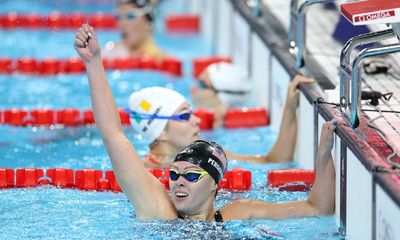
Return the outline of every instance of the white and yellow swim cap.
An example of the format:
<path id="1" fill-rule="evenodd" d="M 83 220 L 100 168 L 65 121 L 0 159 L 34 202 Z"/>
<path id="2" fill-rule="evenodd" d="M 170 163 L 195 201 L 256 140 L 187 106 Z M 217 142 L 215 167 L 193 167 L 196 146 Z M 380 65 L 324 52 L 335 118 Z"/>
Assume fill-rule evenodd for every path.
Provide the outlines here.
<path id="1" fill-rule="evenodd" d="M 251 84 L 250 80 L 246 71 L 240 67 L 231 63 L 221 62 L 210 65 L 206 70 L 214 88 L 217 90 L 217 95 L 220 100 L 224 103 L 231 107 L 237 105 L 245 103 L 248 99 L 249 94 L 251 89 Z M 240 92 L 243 94 L 234 94 L 234 92 Z"/>
<path id="2" fill-rule="evenodd" d="M 186 102 L 185 98 L 179 93 L 171 89 L 160 87 L 148 87 L 150 88 L 145 88 L 137 92 L 132 93 L 129 98 L 129 110 L 141 114 L 167 116 L 171 116 L 182 104 Z M 142 119 L 139 117 L 133 118 L 131 114 L 131 124 L 145 139 L 151 143 L 160 135 L 167 125 L 168 119 Z"/>

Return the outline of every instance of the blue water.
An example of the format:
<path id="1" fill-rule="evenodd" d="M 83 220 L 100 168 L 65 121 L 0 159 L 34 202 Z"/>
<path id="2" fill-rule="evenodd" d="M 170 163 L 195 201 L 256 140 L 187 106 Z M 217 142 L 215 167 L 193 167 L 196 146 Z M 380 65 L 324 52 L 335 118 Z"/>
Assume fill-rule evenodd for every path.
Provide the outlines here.
<path id="1" fill-rule="evenodd" d="M 214 238 L 226 239 L 239 238 L 256 239 L 268 237 L 268 232 L 275 232 L 289 239 L 335 239 L 335 222 L 333 217 L 288 219 L 283 221 L 260 220 L 236 221 L 221 224 L 198 222 L 166 221 L 151 221 L 143 222 L 135 221 L 135 211 L 122 193 L 106 192 L 86 192 L 45 186 L 32 189 L 12 189 L 0 191 L 0 198 L 2 202 L 0 209 L 0 237 L 6 239 L 32 238 L 37 239 L 79 239 L 83 238 L 96 239 L 110 238 L 127 239 L 168 239 L 179 236 L 192 239 L 207 239 Z M 4 126 L 0 128 L 0 145 L 1 167 L 14 168 L 32 167 L 39 168 L 48 168 L 61 167 L 77 169 L 88 168 L 107 170 L 111 169 L 111 165 L 100 137 L 95 128 L 63 128 L 59 129 L 33 128 L 19 128 Z M 266 187 L 266 174 L 268 170 L 282 168 L 297 167 L 293 164 L 253 164 L 230 160 L 228 168 L 239 167 L 252 171 L 252 191 L 240 192 L 221 191 L 217 197 L 215 205 L 218 208 L 238 198 L 251 198 L 275 202 L 307 199 L 307 192 L 285 192 Z M 203 138 L 211 138 L 222 144 L 225 148 L 248 154 L 262 154 L 270 149 L 276 137 L 276 132 L 268 127 L 253 129 L 240 129 L 228 131 L 221 129 L 203 133 Z M 127 136 L 134 144 L 140 155 L 144 155 L 148 150 L 147 146 L 130 127 L 124 129 Z M 248 141 L 245 145 L 236 140 L 246 136 Z"/>
<path id="2" fill-rule="evenodd" d="M 1 108 L 7 108 L 16 107 L 20 108 L 24 107 L 29 109 L 42 107 L 53 108 L 65 108 L 69 107 L 81 109 L 86 109 L 91 108 L 88 82 L 86 75 L 82 74 L 76 75 L 62 75 L 46 77 L 40 77 L 24 75 L 18 75 L 10 76 L 0 75 L 0 96 Z M 189 89 L 190 81 L 185 81 L 181 78 L 173 77 L 167 74 L 152 72 L 115 71 L 113 72 L 108 72 L 107 76 L 118 107 L 127 107 L 129 97 L 131 93 L 145 87 L 156 86 L 168 87 L 180 92 L 189 99 Z"/>
<path id="3" fill-rule="evenodd" d="M 116 0 L 16 0 L 2 0 L 1 3 L 0 14 L 14 11 L 20 13 L 31 13 L 31 12 L 43 14 L 47 14 L 54 11 L 67 12 L 65 13 L 78 11 L 88 13 L 93 13 L 99 11 L 106 12 L 110 12 L 114 10 Z M 190 7 L 190 1 L 174 0 L 160 0 L 161 3 L 158 8 L 156 12 L 157 16 L 164 16 L 164 13 L 177 13 L 186 12 Z"/>
<path id="4" fill-rule="evenodd" d="M 0 29 L 0 37 L 1 41 L 0 50 L 2 57 L 9 57 L 16 58 L 26 56 L 34 56 L 40 59 L 48 57 L 61 58 L 69 58 L 67 57 L 78 56 L 73 48 L 73 43 L 76 31 L 68 30 L 57 31 L 57 30 L 48 31 L 44 29 L 31 30 L 27 29 Z M 160 30 L 154 32 L 156 43 L 170 55 L 185 60 L 190 58 L 210 55 L 210 50 L 197 35 L 168 34 Z M 119 40 L 119 33 L 115 31 L 96 30 L 97 35 L 102 47 L 109 41 L 114 40 Z M 179 42 L 179 48 L 175 47 L 177 42 Z M 49 49 L 57 49 L 57 51 L 49 51 Z"/>
<path id="5" fill-rule="evenodd" d="M 265 239 L 272 235 L 265 232 L 274 232 L 284 236 L 284 238 L 270 237 L 270 239 L 336 239 L 334 231 L 334 220 L 328 217 L 320 218 L 315 217 L 292 219 L 281 221 L 258 220 L 240 221 L 233 221 L 221 224 L 202 222 L 189 222 L 180 220 L 172 221 L 135 221 L 135 213 L 124 195 L 110 192 L 85 192 L 74 190 L 60 190 L 53 187 L 43 187 L 34 189 L 16 189 L 1 191 L 2 206 L 0 210 L 0 220 L 2 224 L 0 228 L 1 239 L 134 239 Z M 300 194 L 272 193 L 267 189 L 256 191 L 264 200 L 289 199 L 294 200 L 305 197 Z M 221 191 L 217 197 L 217 203 L 224 199 L 234 199 L 244 197 L 248 197 L 249 193 L 232 193 Z"/>
<path id="6" fill-rule="evenodd" d="M 137 221 L 134 210 L 123 193 L 103 192 L 88 192 L 70 189 L 58 189 L 54 187 L 44 186 L 33 189 L 9 189 L 0 191 L 0 239 L 175 239 L 179 238 L 196 239 L 338 239 L 334 217 L 315 218 L 317 217 L 291 219 L 280 221 L 261 220 L 235 221 L 221 224 L 217 223 L 173 221 Z M 76 169 L 89 168 L 108 170 L 112 168 L 98 131 L 90 127 L 66 128 L 19 128 L 8 126 L 0 126 L 0 168 L 52 168 L 59 167 Z M 85 74 L 43 77 L 14 74 L 15 75 L 0 75 L 0 109 L 15 107 L 28 109 L 41 108 L 59 109 L 64 108 L 90 109 L 89 88 Z M 116 71 L 106 73 L 118 107 L 125 107 L 130 93 L 149 86 L 162 86 L 175 89 L 189 99 L 189 89 L 193 81 L 191 75 L 191 61 L 194 57 L 211 55 L 211 48 L 205 44 L 199 35 L 169 35 L 163 31 L 161 17 L 156 24 L 155 35 L 156 41 L 170 54 L 184 60 L 184 77 L 173 77 L 162 73 L 134 71 Z M 0 57 L 14 57 L 29 56 L 37 58 L 57 57 L 66 58 L 76 55 L 72 47 L 74 31 L 16 30 L 0 30 Z M 253 177 L 252 190 L 245 192 L 235 192 L 221 191 L 217 196 L 215 206 L 219 208 L 233 200 L 240 198 L 251 198 L 274 202 L 307 199 L 308 192 L 284 192 L 273 189 L 266 185 L 266 174 L 268 170 L 295 167 L 299 167 L 292 163 L 282 164 L 252 164 L 231 160 L 228 168 L 239 167 L 252 171 Z M 212 139 L 231 151 L 246 154 L 265 154 L 271 149 L 278 132 L 270 127 L 261 128 L 228 130 L 221 128 L 202 133 L 203 138 Z M 69 1 L 65 0 L 43 1 L 24 0 L 18 1 L 5 0 L 0 2 L 0 14 L 10 11 L 48 13 L 57 9 L 64 12 L 81 11 L 88 12 L 103 11 L 112 12 L 113 6 L 112 0 L 102 0 L 103 4 L 95 7 L 92 0 Z M 137 149 L 140 156 L 144 156 L 149 148 L 130 127 L 124 127 L 125 133 Z M 172 4 L 162 4 L 159 10 L 159 16 L 165 16 L 166 11 L 182 12 L 189 7 L 186 1 L 169 0 Z M 117 31 L 98 31 L 101 44 L 118 38 Z M 272 236 L 271 232 L 278 233 L 284 237 Z"/>

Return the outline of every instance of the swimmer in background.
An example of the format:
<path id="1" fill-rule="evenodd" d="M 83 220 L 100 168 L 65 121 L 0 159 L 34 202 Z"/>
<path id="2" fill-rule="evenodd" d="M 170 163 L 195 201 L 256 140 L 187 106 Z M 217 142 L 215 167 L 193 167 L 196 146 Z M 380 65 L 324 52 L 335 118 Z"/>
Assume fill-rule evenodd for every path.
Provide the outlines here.
<path id="1" fill-rule="evenodd" d="M 210 65 L 204 70 L 200 74 L 196 85 L 192 87 L 191 96 L 195 106 L 214 113 L 214 127 L 218 127 L 223 125 L 225 116 L 229 108 L 242 107 L 249 103 L 249 99 L 251 92 L 251 81 L 246 71 L 239 66 L 232 63 L 222 62 L 218 62 Z M 314 82 L 311 80 L 307 80 L 304 78 L 303 82 Z"/>
<path id="2" fill-rule="evenodd" d="M 240 106 L 248 102 L 249 96 L 251 92 L 250 80 L 246 71 L 245 71 L 238 66 L 231 63 L 221 62 L 212 64 L 201 73 L 197 82 L 198 86 L 193 87 L 191 96 L 195 105 L 199 108 L 203 108 L 214 113 L 214 127 L 223 126 L 225 115 L 230 108 Z M 314 79 L 310 79 L 297 75 L 290 83 L 288 87 L 287 95 L 280 127 L 278 138 L 271 151 L 260 159 L 248 158 L 252 156 L 245 156 L 228 152 L 229 158 L 240 160 L 246 160 L 266 162 L 283 162 L 292 160 L 297 136 L 297 116 L 296 111 L 299 101 L 299 94 L 298 85 L 301 83 L 313 83 Z"/>
<path id="3" fill-rule="evenodd" d="M 112 41 L 107 42 L 102 52 L 104 58 L 135 57 L 147 56 L 148 57 L 160 60 L 164 59 L 166 55 L 156 44 L 154 40 L 152 30 L 153 30 L 154 12 L 155 2 L 150 0 L 117 0 L 117 9 L 115 15 L 122 39 L 117 42 Z"/>
<path id="4" fill-rule="evenodd" d="M 85 24 L 77 32 L 74 44 L 76 50 L 85 63 L 89 81 L 92 106 L 97 127 L 100 133 L 111 161 L 114 172 L 123 191 L 132 204 L 139 220 L 172 220 L 180 218 L 186 220 L 201 220 L 218 222 L 256 218 L 280 219 L 292 217 L 317 216 L 333 214 L 335 207 L 335 170 L 331 153 L 334 140 L 333 133 L 336 125 L 335 121 L 325 123 L 322 128 L 316 163 L 316 178 L 312 189 L 307 199 L 302 201 L 271 203 L 259 200 L 249 199 L 236 200 L 219 209 L 214 209 L 214 201 L 218 191 L 218 185 L 226 172 L 228 163 L 224 151 L 217 143 L 197 140 L 179 152 L 171 166 L 169 183 L 170 191 L 169 193 L 158 179 L 148 172 L 132 144 L 126 137 L 122 129 L 118 111 L 108 83 L 102 62 L 97 38 L 93 28 Z"/>
<path id="5" fill-rule="evenodd" d="M 195 106 L 211 112 L 214 114 L 214 127 L 218 127 L 224 125 L 224 118 L 229 108 L 238 107 L 243 107 L 244 104 L 248 103 L 249 97 L 251 91 L 250 84 L 250 80 L 246 71 L 245 71 L 238 66 L 231 63 L 221 62 L 209 65 L 200 75 L 196 85 L 192 87 L 191 96 Z"/>
<path id="6" fill-rule="evenodd" d="M 146 141 L 150 143 L 150 152 L 146 155 L 144 159 L 146 166 L 154 168 L 157 167 L 168 167 L 172 162 L 178 152 L 193 141 L 200 139 L 200 119 L 191 112 L 191 108 L 184 97 L 179 93 L 170 89 L 159 87 L 142 88 L 140 91 L 132 93 L 129 99 L 129 108 L 125 110 L 130 113 L 131 123 L 133 127 Z M 300 76 L 296 76 L 289 86 L 288 91 L 285 109 L 278 138 L 273 147 L 269 152 L 264 155 L 246 155 L 234 153 L 226 150 L 225 151 L 229 159 L 261 163 L 280 162 L 292 161 L 294 153 L 297 133 L 296 109 L 298 104 L 299 94 L 297 87 L 299 83 L 308 83 L 313 81 Z"/>

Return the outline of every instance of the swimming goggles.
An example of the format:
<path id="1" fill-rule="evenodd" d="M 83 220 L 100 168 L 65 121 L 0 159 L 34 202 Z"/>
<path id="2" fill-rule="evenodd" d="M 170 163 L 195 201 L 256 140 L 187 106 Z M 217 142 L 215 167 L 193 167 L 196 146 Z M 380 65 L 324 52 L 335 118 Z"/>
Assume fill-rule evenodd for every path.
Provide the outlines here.
<path id="1" fill-rule="evenodd" d="M 192 111 L 185 111 L 175 115 L 169 116 L 163 116 L 155 114 L 153 114 L 139 113 L 135 111 L 131 111 L 130 109 L 126 108 L 125 111 L 126 112 L 133 118 L 141 120 L 142 119 L 163 119 L 167 120 L 184 121 L 189 121 L 190 118 L 193 113 Z"/>
<path id="2" fill-rule="evenodd" d="M 151 12 L 152 11 L 152 7 L 146 7 L 144 8 L 132 10 L 125 12 L 121 12 L 117 11 L 114 15 L 115 19 L 118 21 L 123 19 L 130 20 L 134 20 L 147 14 Z"/>
<path id="3" fill-rule="evenodd" d="M 212 86 L 207 85 L 204 81 L 200 79 L 198 82 L 200 89 L 209 89 L 215 92 L 216 93 L 224 93 L 234 95 L 244 95 L 248 93 L 247 91 L 239 91 L 241 90 L 236 91 L 232 90 L 216 89 Z"/>
<path id="4" fill-rule="evenodd" d="M 183 177 L 190 182 L 196 182 L 203 178 L 205 176 L 210 174 L 206 171 L 202 171 L 190 170 L 182 174 L 180 173 L 176 170 L 172 168 L 170 170 L 170 180 L 175 181 L 177 181 L 181 175 Z"/>

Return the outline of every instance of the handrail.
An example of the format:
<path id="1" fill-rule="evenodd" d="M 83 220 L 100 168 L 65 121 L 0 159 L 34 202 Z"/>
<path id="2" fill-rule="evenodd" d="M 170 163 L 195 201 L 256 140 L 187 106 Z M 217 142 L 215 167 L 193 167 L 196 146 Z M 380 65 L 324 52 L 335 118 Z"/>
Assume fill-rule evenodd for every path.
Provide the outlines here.
<path id="1" fill-rule="evenodd" d="M 340 109 L 344 112 L 348 111 L 349 103 L 348 105 L 349 97 L 349 78 L 351 75 L 350 61 L 351 53 L 357 46 L 386 39 L 393 37 L 396 37 L 392 29 L 388 29 L 381 31 L 375 32 L 362 34 L 354 37 L 347 41 L 341 52 L 340 59 Z"/>
<path id="2" fill-rule="evenodd" d="M 289 48 L 289 52 L 296 56 L 296 67 L 299 69 L 305 65 L 303 56 L 305 55 L 305 49 L 304 45 L 306 44 L 306 17 L 305 13 L 308 8 L 313 5 L 319 3 L 327 3 L 335 0 L 307 0 L 298 7 L 298 0 L 292 0 L 290 8 L 290 23 L 288 36 Z"/>
<path id="3" fill-rule="evenodd" d="M 396 22 L 398 23 L 391 23 L 391 25 L 393 29 L 394 32 L 399 40 L 400 40 L 400 22 Z"/>
<path id="4" fill-rule="evenodd" d="M 357 107 L 351 107 L 351 115 L 350 122 L 352 127 L 357 128 L 359 124 L 359 117 L 361 114 L 361 77 L 360 72 L 361 64 L 366 58 L 374 56 L 388 55 L 393 53 L 400 52 L 400 44 L 392 44 L 384 46 L 363 49 L 354 60 L 352 65 L 351 98 L 351 104 Z"/>
<path id="5" fill-rule="evenodd" d="M 247 3 L 247 4 L 251 9 L 252 11 L 252 15 L 257 18 L 261 16 L 261 0 L 248 0 Z"/>

